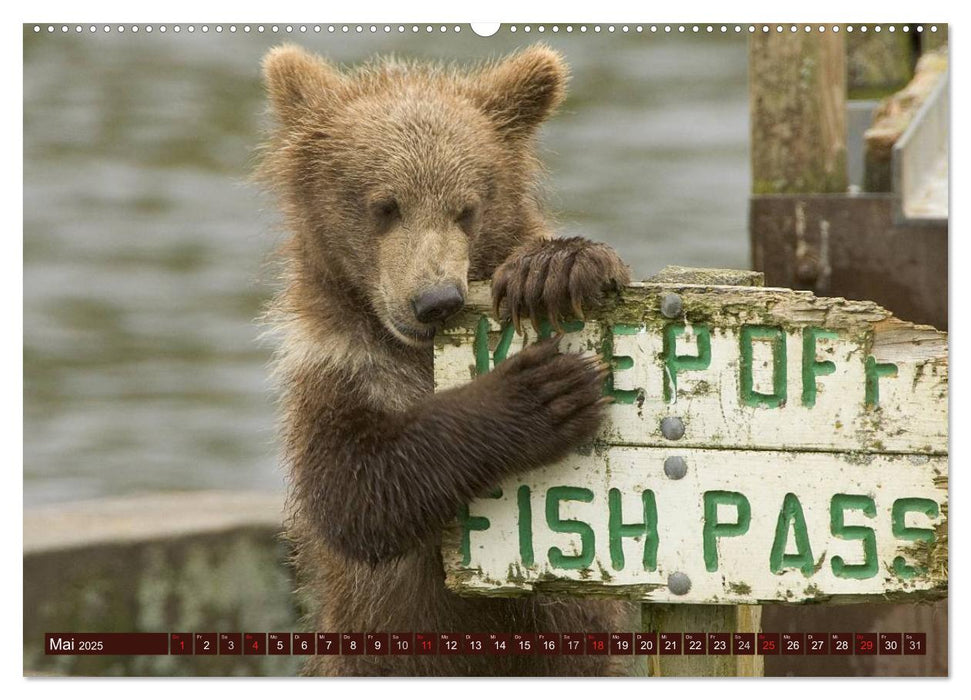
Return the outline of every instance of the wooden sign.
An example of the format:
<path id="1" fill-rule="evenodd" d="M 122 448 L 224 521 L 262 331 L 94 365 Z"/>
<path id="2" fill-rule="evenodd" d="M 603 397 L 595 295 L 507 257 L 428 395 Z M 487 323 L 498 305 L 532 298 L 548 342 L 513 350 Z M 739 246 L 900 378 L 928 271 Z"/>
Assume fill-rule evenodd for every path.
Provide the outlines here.
<path id="1" fill-rule="evenodd" d="M 464 595 L 506 596 L 538 591 L 617 596 L 660 602 L 734 603 L 944 596 L 947 584 L 947 335 L 931 328 L 904 323 L 873 303 L 816 297 L 807 292 L 771 288 L 644 283 L 627 288 L 592 320 L 569 323 L 562 350 L 602 354 L 613 367 L 603 390 L 615 398 L 597 441 L 560 463 L 507 479 L 497 491 L 469 503 L 442 543 L 449 587 Z M 520 335 L 491 318 L 487 284 L 472 288 L 470 306 L 437 341 L 435 368 L 436 390 L 458 387 L 537 339 L 532 330 Z"/>

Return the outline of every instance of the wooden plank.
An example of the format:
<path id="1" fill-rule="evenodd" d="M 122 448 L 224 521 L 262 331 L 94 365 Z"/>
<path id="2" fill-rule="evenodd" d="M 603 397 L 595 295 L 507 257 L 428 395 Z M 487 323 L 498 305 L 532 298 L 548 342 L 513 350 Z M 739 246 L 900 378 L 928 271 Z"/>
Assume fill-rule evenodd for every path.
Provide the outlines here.
<path id="1" fill-rule="evenodd" d="M 937 83 L 911 120 L 906 130 L 894 145 L 891 159 L 892 163 L 893 190 L 899 201 L 899 216 L 907 220 L 947 220 L 949 211 L 948 192 L 948 176 L 950 116 L 949 76 L 946 72 L 939 76 Z"/>
<path id="2" fill-rule="evenodd" d="M 660 428 L 665 418 L 678 418 L 684 423 L 684 436 L 677 442 L 679 447 L 880 452 L 943 454 L 947 451 L 947 334 L 894 319 L 888 312 L 872 303 L 815 297 L 810 293 L 782 289 L 648 284 L 628 287 L 608 309 L 565 337 L 562 346 L 567 351 L 602 352 L 615 366 L 609 390 L 616 398 L 600 437 L 608 444 L 670 447 Z M 471 308 L 438 340 L 435 365 L 436 389 L 460 385 L 537 337 L 529 330 L 521 337 L 489 318 L 487 286 L 470 289 Z M 664 319 L 659 310 L 663 296 L 677 293 L 684 309 L 677 319 Z"/>
<path id="3" fill-rule="evenodd" d="M 500 486 L 501 496 L 475 500 L 445 543 L 449 587 L 463 594 L 492 595 L 534 591 L 616 595 L 657 602 L 752 604 L 771 601 L 800 602 L 840 597 L 846 602 L 869 596 L 886 600 L 896 594 L 926 592 L 940 596 L 947 589 L 942 564 L 946 559 L 943 524 L 947 505 L 947 458 L 916 455 L 884 455 L 645 448 L 610 446 L 507 480 Z M 667 476 L 667 459 L 681 458 L 687 472 L 678 480 Z M 681 593 L 668 583 L 675 573 L 687 577 L 691 589 Z M 914 532 L 902 528 L 921 528 L 921 537 L 933 537 L 937 545 L 915 547 Z"/>
<path id="4" fill-rule="evenodd" d="M 865 190 L 869 192 L 890 192 L 893 186 L 892 160 L 894 146 L 907 130 L 924 103 L 932 94 L 946 74 L 948 65 L 948 57 L 946 49 L 924 54 L 918 62 L 913 79 L 901 90 L 883 101 L 875 114 L 872 126 L 864 133 L 865 149 Z"/>
<path id="5" fill-rule="evenodd" d="M 667 265 L 645 282 L 657 284 L 681 284 L 765 287 L 765 273 L 746 270 L 711 268 L 694 268 L 672 265 Z"/>
<path id="6" fill-rule="evenodd" d="M 821 298 L 791 290 L 698 285 L 643 284 L 628 287 L 586 324 L 574 323 L 561 345 L 566 351 L 604 352 L 615 367 L 605 389 L 617 398 L 595 444 L 561 462 L 507 480 L 497 493 L 474 501 L 442 542 L 449 587 L 466 595 L 519 595 L 535 590 L 624 597 L 666 603 L 726 604 L 939 596 L 946 592 L 947 429 L 947 334 L 900 321 L 873 303 Z M 437 342 L 435 376 L 437 389 L 461 385 L 536 338 L 535 332 L 519 336 L 488 318 L 488 285 L 470 289 L 471 306 Z M 678 440 L 660 427 L 663 418 L 681 418 L 685 434 Z M 676 479 L 664 468 L 669 457 L 683 459 L 684 475 Z M 662 299 L 671 314 L 671 294 L 677 294 L 682 307 L 668 319 L 660 311 Z"/>

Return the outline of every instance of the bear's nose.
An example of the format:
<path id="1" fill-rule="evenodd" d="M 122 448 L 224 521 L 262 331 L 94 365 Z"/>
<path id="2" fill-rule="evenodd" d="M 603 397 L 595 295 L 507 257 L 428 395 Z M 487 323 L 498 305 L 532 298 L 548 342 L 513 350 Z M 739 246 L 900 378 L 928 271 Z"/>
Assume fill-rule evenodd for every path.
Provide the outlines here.
<path id="1" fill-rule="evenodd" d="M 458 287 L 453 284 L 445 284 L 428 289 L 412 298 L 411 303 L 416 318 L 423 323 L 435 323 L 443 321 L 461 309 L 464 304 L 464 297 Z"/>

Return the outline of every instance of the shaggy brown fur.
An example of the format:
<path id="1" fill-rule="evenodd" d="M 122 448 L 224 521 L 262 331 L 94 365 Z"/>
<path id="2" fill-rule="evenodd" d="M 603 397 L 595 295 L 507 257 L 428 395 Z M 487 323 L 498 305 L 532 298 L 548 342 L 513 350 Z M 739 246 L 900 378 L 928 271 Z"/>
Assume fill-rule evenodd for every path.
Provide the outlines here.
<path id="1" fill-rule="evenodd" d="M 264 72 L 276 125 L 264 152 L 261 174 L 279 197 L 291 235 L 283 250 L 285 283 L 269 315 L 283 337 L 274 370 L 281 385 L 284 452 L 291 473 L 290 526 L 300 584 L 316 631 L 580 632 L 633 629 L 635 605 L 534 596 L 526 599 L 464 599 L 446 590 L 439 548 L 441 530 L 463 504 L 512 473 L 555 461 L 594 435 L 602 417 L 602 364 L 558 351 L 556 338 L 530 347 L 463 388 L 433 394 L 431 339 L 439 325 L 418 320 L 414 300 L 431 288 L 447 285 L 465 295 L 469 279 L 495 279 L 495 304 L 516 319 L 558 321 L 596 303 L 606 286 L 627 283 L 627 269 L 610 248 L 580 239 L 550 240 L 536 198 L 535 130 L 563 98 L 567 70 L 559 55 L 544 47 L 534 47 L 501 61 L 467 70 L 385 60 L 345 73 L 296 47 L 280 47 L 266 55 Z M 604 674 L 610 657 L 586 656 L 312 656 L 305 672 L 335 675 L 495 675 Z"/>

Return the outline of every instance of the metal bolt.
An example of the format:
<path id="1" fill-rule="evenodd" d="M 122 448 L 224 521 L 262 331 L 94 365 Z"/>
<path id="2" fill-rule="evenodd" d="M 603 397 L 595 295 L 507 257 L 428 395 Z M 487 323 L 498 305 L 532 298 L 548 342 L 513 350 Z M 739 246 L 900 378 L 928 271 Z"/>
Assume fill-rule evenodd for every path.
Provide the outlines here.
<path id="1" fill-rule="evenodd" d="M 675 480 L 681 479 L 685 476 L 687 469 L 687 465 L 685 459 L 679 456 L 673 456 L 665 459 L 664 466 L 664 472 L 670 479 Z"/>
<path id="2" fill-rule="evenodd" d="M 666 417 L 661 420 L 660 426 L 662 434 L 666 439 L 673 440 L 678 440 L 684 436 L 685 430 L 683 420 L 679 417 Z"/>
<path id="3" fill-rule="evenodd" d="M 688 576 L 681 572 L 676 572 L 669 575 L 668 580 L 668 588 L 672 594 L 680 596 L 687 594 L 690 590 L 691 586 L 691 582 Z"/>
<path id="4" fill-rule="evenodd" d="M 669 293 L 664 296 L 661 301 L 660 308 L 662 315 L 668 318 L 676 318 L 680 317 L 683 311 L 683 305 L 681 297 L 677 294 L 673 293 Z"/>

